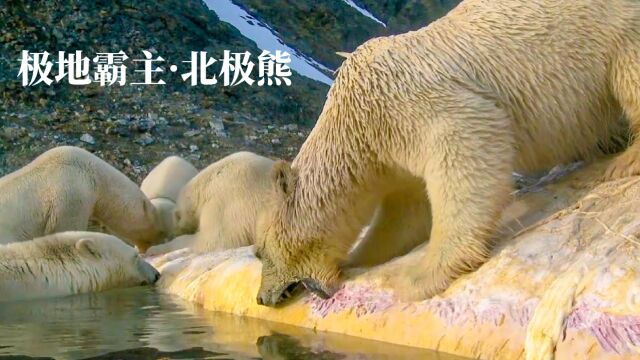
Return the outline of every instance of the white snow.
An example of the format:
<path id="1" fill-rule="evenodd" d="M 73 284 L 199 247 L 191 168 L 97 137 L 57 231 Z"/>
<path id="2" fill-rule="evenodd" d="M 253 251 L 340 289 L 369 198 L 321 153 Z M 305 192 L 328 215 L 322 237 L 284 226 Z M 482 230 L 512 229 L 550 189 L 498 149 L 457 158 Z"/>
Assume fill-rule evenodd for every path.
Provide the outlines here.
<path id="1" fill-rule="evenodd" d="M 373 20 L 381 25 L 386 28 L 386 24 L 384 22 L 377 18 L 370 12 L 363 8 L 362 8 L 355 3 L 351 0 L 343 0 L 344 2 L 358 11 L 363 15 Z"/>
<path id="2" fill-rule="evenodd" d="M 291 62 L 289 65 L 291 69 L 306 77 L 331 85 L 333 80 L 319 69 L 331 72 L 334 70 L 328 68 L 284 43 L 275 30 L 252 16 L 239 6 L 235 4 L 230 0 L 205 0 L 205 4 L 216 13 L 220 20 L 228 23 L 238 29 L 242 35 L 255 42 L 259 49 L 271 51 L 280 50 L 288 52 L 291 56 Z"/>

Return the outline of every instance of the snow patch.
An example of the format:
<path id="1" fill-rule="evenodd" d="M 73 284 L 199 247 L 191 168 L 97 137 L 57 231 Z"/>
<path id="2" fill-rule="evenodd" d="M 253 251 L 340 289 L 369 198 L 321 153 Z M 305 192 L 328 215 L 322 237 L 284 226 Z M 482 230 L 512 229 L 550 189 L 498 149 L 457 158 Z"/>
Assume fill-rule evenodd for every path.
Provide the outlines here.
<path id="1" fill-rule="evenodd" d="M 355 9 L 363 15 L 371 19 L 386 28 L 387 26 L 384 22 L 377 18 L 370 12 L 363 8 L 359 6 L 352 0 L 343 0 L 344 2 Z"/>
<path id="2" fill-rule="evenodd" d="M 286 45 L 275 30 L 252 16 L 239 6 L 235 4 L 230 0 L 205 0 L 205 4 L 216 13 L 220 20 L 228 23 L 240 31 L 242 35 L 255 42 L 258 48 L 273 52 L 280 50 L 288 52 L 291 56 L 290 68 L 303 76 L 307 77 L 326 84 L 331 85 L 333 80 L 321 71 L 333 72 L 333 70 L 328 68 L 309 57 Z"/>

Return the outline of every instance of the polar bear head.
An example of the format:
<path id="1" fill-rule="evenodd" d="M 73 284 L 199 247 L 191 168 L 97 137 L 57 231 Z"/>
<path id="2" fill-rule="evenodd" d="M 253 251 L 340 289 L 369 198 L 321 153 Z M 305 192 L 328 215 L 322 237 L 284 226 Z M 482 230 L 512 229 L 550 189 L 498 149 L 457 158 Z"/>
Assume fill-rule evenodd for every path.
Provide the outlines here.
<path id="1" fill-rule="evenodd" d="M 166 239 L 170 239 L 174 238 L 174 213 L 176 205 L 172 200 L 165 198 L 156 198 L 151 200 L 151 202 L 154 207 L 156 211 L 166 238 Z"/>
<path id="2" fill-rule="evenodd" d="M 94 279 L 99 289 L 90 289 L 94 291 L 102 289 L 154 284 L 159 278 L 158 271 L 141 258 L 138 251 L 118 238 L 107 234 L 84 232 L 71 232 L 60 234 L 75 241 L 76 261 L 92 266 L 95 275 Z"/>
<path id="3" fill-rule="evenodd" d="M 198 203 L 197 194 L 195 194 L 195 189 L 197 187 L 192 180 L 183 188 L 178 197 L 173 215 L 173 235 L 177 236 L 189 234 L 193 234 L 198 230 L 199 220 L 198 210 L 201 204 Z"/>
<path id="4" fill-rule="evenodd" d="M 339 283 L 341 261 L 338 248 L 322 235 L 322 231 L 318 231 L 316 236 L 311 238 L 299 236 L 295 227 L 290 227 L 287 220 L 290 215 L 291 207 L 287 206 L 287 202 L 292 201 L 295 191 L 297 176 L 288 163 L 281 161 L 274 163 L 272 175 L 276 195 L 270 211 L 266 211 L 258 220 L 256 236 L 256 256 L 262 261 L 262 275 L 261 284 L 257 299 L 259 304 L 273 306 L 290 297 L 292 292 L 298 289 L 300 284 L 322 298 L 329 298 L 334 294 Z M 295 224 L 301 227 L 313 227 L 313 224 Z"/>
<path id="5" fill-rule="evenodd" d="M 129 200 L 120 207 L 122 214 L 115 214 L 110 211 L 109 221 L 101 221 L 109 230 L 112 233 L 135 246 L 143 253 L 150 247 L 163 242 L 167 236 L 167 230 L 164 228 L 162 216 L 149 199 L 147 199 L 141 191 L 138 196 Z M 119 218 L 119 221 L 112 221 Z"/>
<path id="6" fill-rule="evenodd" d="M 53 297 L 101 291 L 116 288 L 121 288 L 152 284 L 159 280 L 159 273 L 149 264 L 143 260 L 135 249 L 114 236 L 96 232 L 73 231 L 58 233 L 27 241 L 8 244 L 0 247 L 0 289 L 8 293 L 0 298 L 0 302 Z"/>

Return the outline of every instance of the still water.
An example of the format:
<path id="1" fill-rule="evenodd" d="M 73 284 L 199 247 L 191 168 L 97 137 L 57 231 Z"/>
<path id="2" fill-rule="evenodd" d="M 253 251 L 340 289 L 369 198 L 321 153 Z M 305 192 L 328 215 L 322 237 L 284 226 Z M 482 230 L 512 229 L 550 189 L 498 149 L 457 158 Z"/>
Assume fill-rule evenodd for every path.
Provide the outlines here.
<path id="1" fill-rule="evenodd" d="M 196 306 L 148 287 L 141 287 L 55 299 L 16 303 L 0 303 L 0 358 L 9 355 L 21 355 L 23 360 L 29 357 L 45 357 L 59 359 L 302 359 L 403 359 L 453 360 L 458 358 L 424 350 L 398 346 L 341 335 L 322 333 L 286 325 L 206 311 Z"/>

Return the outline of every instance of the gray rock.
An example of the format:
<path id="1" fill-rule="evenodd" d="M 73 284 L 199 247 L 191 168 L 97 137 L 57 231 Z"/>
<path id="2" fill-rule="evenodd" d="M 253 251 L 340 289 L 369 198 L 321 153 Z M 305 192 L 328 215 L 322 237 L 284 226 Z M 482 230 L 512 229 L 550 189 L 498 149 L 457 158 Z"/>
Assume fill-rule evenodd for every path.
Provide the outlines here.
<path id="1" fill-rule="evenodd" d="M 155 121 L 152 120 L 148 118 L 142 118 L 140 119 L 134 120 L 130 125 L 130 129 L 140 132 L 147 132 L 153 129 L 156 125 Z"/>
<path id="2" fill-rule="evenodd" d="M 224 123 L 223 123 L 222 119 L 216 117 L 211 121 L 209 121 L 209 125 L 215 134 L 220 137 L 227 137 L 227 135 L 225 131 Z"/>
<path id="3" fill-rule="evenodd" d="M 184 138 L 185 137 L 193 137 L 201 134 L 201 130 L 190 130 L 183 133 Z"/>
<path id="4" fill-rule="evenodd" d="M 85 133 L 80 137 L 80 141 L 81 141 L 88 144 L 95 145 L 96 141 L 94 137 L 89 134 Z"/>
<path id="5" fill-rule="evenodd" d="M 282 129 L 286 131 L 290 131 L 293 132 L 298 131 L 298 125 L 296 124 L 287 124 L 282 127 Z"/>
<path id="6" fill-rule="evenodd" d="M 155 141 L 154 137 L 146 133 L 144 134 L 143 134 L 135 140 L 135 142 L 143 146 L 145 146 L 153 144 Z"/>

